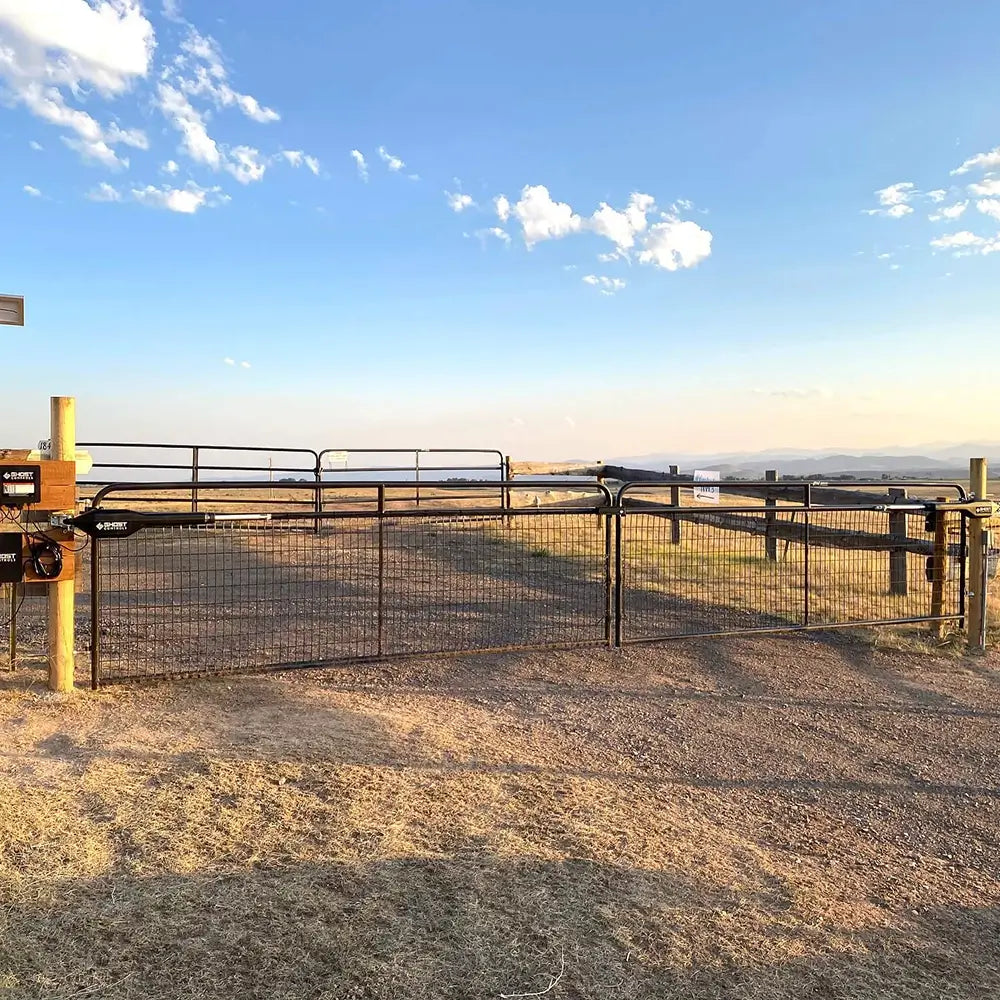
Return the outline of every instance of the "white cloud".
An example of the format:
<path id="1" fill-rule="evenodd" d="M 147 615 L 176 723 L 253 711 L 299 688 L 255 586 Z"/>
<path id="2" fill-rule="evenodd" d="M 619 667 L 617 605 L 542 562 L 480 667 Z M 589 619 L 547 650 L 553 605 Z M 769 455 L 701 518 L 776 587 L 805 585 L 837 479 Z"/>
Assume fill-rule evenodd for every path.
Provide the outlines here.
<path id="1" fill-rule="evenodd" d="M 957 168 L 951 171 L 951 175 L 958 175 L 966 173 L 974 169 L 992 170 L 1000 167 L 1000 145 L 992 150 L 978 154 L 966 160 Z"/>
<path id="2" fill-rule="evenodd" d="M 793 400 L 803 400 L 827 397 L 831 395 L 830 391 L 819 387 L 797 388 L 799 387 L 787 388 L 767 389 L 759 387 L 755 387 L 750 390 L 752 394 L 776 399 Z"/>
<path id="3" fill-rule="evenodd" d="M 652 264 L 668 271 L 693 267 L 711 255 L 712 234 L 692 221 L 672 219 L 652 226 L 639 254 L 639 262 Z"/>
<path id="4" fill-rule="evenodd" d="M 962 202 L 958 202 L 952 205 L 940 208 L 937 213 L 928 216 L 930 221 L 939 221 L 943 219 L 953 220 L 961 216 L 965 211 L 968 205 L 968 200 Z"/>
<path id="5" fill-rule="evenodd" d="M 582 277 L 582 281 L 589 285 L 600 289 L 607 294 L 614 294 L 626 287 L 626 282 L 622 279 L 605 276 L 599 276 L 590 274 Z"/>
<path id="6" fill-rule="evenodd" d="M 899 204 L 903 204 L 911 200 L 915 192 L 915 185 L 910 182 L 900 182 L 879 190 L 875 192 L 879 197 L 879 203 L 884 206 L 890 206 Z"/>
<path id="7" fill-rule="evenodd" d="M 239 146 L 232 149 L 224 168 L 240 183 L 247 184 L 262 180 L 266 170 L 266 163 L 261 161 L 259 150 L 246 146 Z"/>
<path id="8" fill-rule="evenodd" d="M 245 369 L 248 369 L 252 367 L 250 362 L 244 360 L 240 362 L 240 366 Z"/>
<path id="9" fill-rule="evenodd" d="M 636 235 L 647 230 L 647 213 L 655 209 L 655 201 L 652 196 L 633 192 L 627 206 L 621 213 L 603 202 L 590 218 L 589 226 L 592 230 L 614 242 L 620 250 L 626 250 L 634 247 Z"/>
<path id="10" fill-rule="evenodd" d="M 101 182 L 96 188 L 87 193 L 87 199 L 97 202 L 120 202 L 122 198 L 120 192 L 111 185 L 105 182 Z"/>
<path id="11" fill-rule="evenodd" d="M 553 201 L 547 188 L 541 185 L 523 187 L 520 200 L 513 206 L 513 213 L 521 223 L 525 244 L 529 247 L 540 241 L 561 238 L 582 229 L 583 221 L 568 204 Z"/>
<path id="12" fill-rule="evenodd" d="M 931 241 L 930 245 L 935 248 L 952 250 L 955 256 L 966 256 L 974 253 L 984 255 L 1000 251 L 1000 236 L 993 238 L 985 238 L 968 231 L 961 231 L 956 233 L 939 237 Z"/>
<path id="13" fill-rule="evenodd" d="M 463 193 L 453 193 L 446 191 L 444 193 L 449 206 L 454 212 L 459 213 L 474 205 L 473 199 L 470 195 Z"/>
<path id="14" fill-rule="evenodd" d="M 360 151 L 356 149 L 352 149 L 350 154 L 356 165 L 360 178 L 367 183 L 368 179 L 368 168 L 366 159 Z"/>
<path id="15" fill-rule="evenodd" d="M 55 126 L 69 130 L 77 136 L 66 143 L 90 159 L 120 167 L 128 161 L 118 159 L 110 147 L 121 142 L 137 145 L 146 138 L 136 130 L 121 130 L 115 123 L 105 128 L 92 115 L 66 102 L 69 95 L 76 102 L 93 90 L 106 99 L 118 96 L 148 74 L 155 42 L 154 33 L 137 0 L 97 0 L 96 6 L 83 0 L 0 0 L 0 79 L 14 101 L 23 104 L 30 113 Z"/>
<path id="16" fill-rule="evenodd" d="M 492 227 L 478 230 L 474 234 L 485 244 L 487 237 L 492 237 L 503 243 L 504 245 L 509 246 L 511 241 L 511 237 L 505 230 L 500 227 Z"/>
<path id="17" fill-rule="evenodd" d="M 712 234 L 694 222 L 682 220 L 678 214 L 682 206 L 693 207 L 689 201 L 678 201 L 671 205 L 669 212 L 661 213 L 662 222 L 649 226 L 648 217 L 656 208 L 654 196 L 633 191 L 625 208 L 620 210 L 603 201 L 589 218 L 584 218 L 567 203 L 556 202 L 545 185 L 527 185 L 522 189 L 520 199 L 512 206 L 504 195 L 497 196 L 493 201 L 499 218 L 504 221 L 512 215 L 520 223 L 524 242 L 529 249 L 540 242 L 588 232 L 602 236 L 614 243 L 614 249 L 597 255 L 601 263 L 622 260 L 631 263 L 635 253 L 640 261 L 671 271 L 694 266 L 711 254 Z"/>
<path id="18" fill-rule="evenodd" d="M 228 76 L 218 42 L 212 37 L 203 35 L 190 25 L 187 36 L 181 44 L 183 55 L 174 60 L 175 69 L 172 73 L 179 88 L 188 96 L 199 96 L 210 100 L 218 108 L 236 107 L 245 115 L 256 122 L 264 124 L 280 120 L 280 115 L 272 109 L 261 105 L 253 96 L 235 91 L 228 82 Z"/>
<path id="19" fill-rule="evenodd" d="M 890 259 L 894 255 L 890 252 L 885 252 L 887 253 L 882 253 L 877 255 L 877 259 L 882 260 Z"/>
<path id="20" fill-rule="evenodd" d="M 33 140 L 29 142 L 29 146 L 32 150 L 37 151 L 43 151 L 44 147 L 36 141 Z"/>
<path id="21" fill-rule="evenodd" d="M 897 263 L 893 263 L 889 265 L 889 269 L 892 270 L 898 270 L 902 266 Z"/>
<path id="22" fill-rule="evenodd" d="M 42 195 L 41 191 L 37 188 L 31 185 L 23 185 L 23 191 L 30 196 L 36 198 L 40 198 Z"/>
<path id="23" fill-rule="evenodd" d="M 152 185 L 132 189 L 131 194 L 134 200 L 148 207 L 159 208 L 183 214 L 193 214 L 203 207 L 214 207 L 229 200 L 218 187 L 207 189 L 201 187 L 193 182 L 189 182 L 184 188 L 172 188 L 166 185 L 158 188 Z"/>
<path id="24" fill-rule="evenodd" d="M 944 200 L 947 196 L 948 192 L 944 189 L 938 189 L 927 192 L 927 196 L 933 203 L 938 203 Z"/>
<path id="25" fill-rule="evenodd" d="M 309 155 L 300 150 L 283 150 L 279 155 L 285 159 L 290 165 L 296 168 L 304 166 L 311 171 L 314 175 L 318 175 L 320 171 L 320 164 L 317 158 Z"/>
<path id="26" fill-rule="evenodd" d="M 161 168 L 162 172 L 170 176 L 174 176 L 178 173 L 180 168 L 176 161 L 170 159 Z"/>
<path id="27" fill-rule="evenodd" d="M 163 16 L 181 26 L 179 48 L 167 49 L 176 43 L 176 30 L 157 39 L 152 23 L 144 12 L 149 0 L 0 0 L 0 91 L 36 117 L 60 130 L 62 142 L 85 160 L 116 171 L 132 165 L 122 147 L 148 151 L 151 144 L 146 132 L 108 115 L 100 101 L 111 102 L 136 89 L 140 108 L 152 103 L 179 134 L 179 151 L 190 160 L 215 172 L 227 172 L 244 184 L 260 181 L 279 154 L 261 153 L 257 145 L 236 140 L 231 144 L 219 142 L 209 133 L 213 114 L 231 109 L 254 122 L 264 124 L 281 120 L 278 112 L 234 86 L 219 43 L 183 19 L 177 0 L 162 0 Z M 300 150 L 297 165 L 319 175 L 320 162 Z M 172 203 L 189 206 L 192 190 L 178 187 L 181 194 Z M 169 160 L 163 171 L 170 177 L 180 172 L 176 160 Z M 147 187 L 136 187 L 145 200 L 155 199 Z"/>
<path id="28" fill-rule="evenodd" d="M 1000 221 L 1000 200 L 996 199 L 983 199 L 976 202 L 976 207 L 979 212 Z"/>
<path id="29" fill-rule="evenodd" d="M 388 152 L 384 146 L 379 146 L 377 152 L 382 161 L 385 162 L 389 170 L 393 172 L 398 172 L 405 167 L 405 162 L 398 157 Z"/>
<path id="30" fill-rule="evenodd" d="M 166 83 L 159 83 L 157 90 L 157 95 L 159 108 L 181 135 L 181 151 L 196 162 L 217 170 L 222 162 L 222 156 L 216 141 L 209 136 L 203 115 L 196 110 L 184 94 L 174 86 Z"/>
<path id="31" fill-rule="evenodd" d="M 968 191 L 972 194 L 978 196 L 989 196 L 1000 195 L 1000 178 L 988 178 L 979 183 L 973 183 L 968 186 Z"/>
<path id="32" fill-rule="evenodd" d="M 204 107 L 204 102 L 219 110 L 235 108 L 252 121 L 265 124 L 281 120 L 278 112 L 261 104 L 255 97 L 235 90 L 229 83 L 228 73 L 219 44 L 215 39 L 187 24 L 187 33 L 180 47 L 182 51 L 167 64 L 156 87 L 156 104 L 181 137 L 179 151 L 197 163 L 216 171 L 225 170 L 243 185 L 263 180 L 270 159 L 250 144 L 240 143 L 231 148 L 218 142 L 209 134 L 208 125 L 211 110 Z M 196 108 L 195 99 L 203 104 Z"/>
<path id="33" fill-rule="evenodd" d="M 867 215 L 874 215 L 892 218 L 900 218 L 913 212 L 913 207 L 908 203 L 919 193 L 915 189 L 915 185 L 911 182 L 900 182 L 875 191 L 879 200 L 880 208 L 865 210 Z"/>
<path id="34" fill-rule="evenodd" d="M 125 92 L 135 77 L 144 77 L 148 73 L 155 43 L 153 27 L 143 14 L 139 0 L 95 0 L 94 5 L 85 0 L 0 0 L 0 34 L 3 40 L 2 72 L 17 94 L 17 82 L 42 81 L 58 88 L 65 86 L 75 93 L 88 86 L 107 96 Z"/>
<path id="35" fill-rule="evenodd" d="M 102 139 L 95 140 L 75 139 L 63 136 L 62 140 L 67 147 L 79 153 L 85 161 L 97 163 L 113 170 L 128 168 L 130 162 L 128 157 L 121 157 Z"/>
<path id="36" fill-rule="evenodd" d="M 227 357 L 224 360 L 224 364 L 231 366 L 235 366 L 236 362 L 233 358 Z"/>

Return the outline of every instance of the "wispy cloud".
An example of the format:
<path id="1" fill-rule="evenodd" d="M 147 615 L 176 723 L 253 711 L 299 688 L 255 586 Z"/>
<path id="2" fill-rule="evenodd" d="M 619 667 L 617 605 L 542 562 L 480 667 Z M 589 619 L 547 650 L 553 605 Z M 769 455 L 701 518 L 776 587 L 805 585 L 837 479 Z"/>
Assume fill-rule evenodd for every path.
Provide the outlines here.
<path id="1" fill-rule="evenodd" d="M 900 218 L 914 211 L 910 203 L 917 194 L 915 186 L 912 182 L 898 182 L 875 192 L 878 197 L 880 208 L 865 210 L 866 214 L 882 216 L 892 218 Z"/>
<path id="2" fill-rule="evenodd" d="M 952 220 L 961 216 L 965 211 L 968 205 L 968 200 L 941 207 L 937 212 L 927 217 L 931 221 Z"/>
<path id="3" fill-rule="evenodd" d="M 363 154 L 358 149 L 351 149 L 350 156 L 354 161 L 360 178 L 367 183 L 369 178 L 368 167 L 367 162 Z"/>
<path id="4" fill-rule="evenodd" d="M 386 165 L 391 172 L 400 172 L 405 166 L 405 162 L 400 158 L 388 152 L 384 146 L 379 146 L 377 152 L 379 157 Z"/>
<path id="5" fill-rule="evenodd" d="M 605 294 L 612 295 L 624 289 L 627 284 L 625 280 L 608 276 L 600 276 L 589 274 L 582 277 L 582 281 L 590 286 L 598 288 Z"/>
<path id="6" fill-rule="evenodd" d="M 444 193 L 449 206 L 455 213 L 460 213 L 466 209 L 474 206 L 474 202 L 471 196 L 467 194 L 459 192 L 454 193 L 446 191 Z"/>
<path id="7" fill-rule="evenodd" d="M 307 154 L 300 150 L 283 150 L 279 155 L 283 158 L 292 166 L 296 168 L 304 166 L 312 173 L 318 177 L 321 168 L 319 160 L 315 157 Z"/>
<path id="8" fill-rule="evenodd" d="M 117 202 L 121 201 L 122 197 L 121 193 L 111 185 L 105 182 L 101 182 L 96 188 L 90 190 L 87 194 L 87 198 L 92 201 L 99 202 Z"/>
<path id="9" fill-rule="evenodd" d="M 38 188 L 31 185 L 23 185 L 23 191 L 31 197 L 38 198 L 42 198 L 42 192 Z"/>

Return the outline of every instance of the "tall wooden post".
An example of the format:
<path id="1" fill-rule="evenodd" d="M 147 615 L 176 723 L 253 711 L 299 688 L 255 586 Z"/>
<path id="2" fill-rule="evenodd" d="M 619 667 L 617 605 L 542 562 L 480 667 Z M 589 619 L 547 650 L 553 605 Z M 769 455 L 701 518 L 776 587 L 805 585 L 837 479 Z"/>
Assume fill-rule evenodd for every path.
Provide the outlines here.
<path id="1" fill-rule="evenodd" d="M 765 513 L 765 557 L 767 561 L 777 562 L 776 518 L 774 513 Z M 776 482 L 778 478 L 777 470 L 765 470 L 765 480 L 769 482 Z M 778 505 L 776 500 L 769 492 L 765 500 L 765 508 L 774 508 Z"/>
<path id="2" fill-rule="evenodd" d="M 73 690 L 74 675 L 75 582 L 73 578 L 48 585 L 48 685 L 51 691 L 66 692 Z M 51 459 L 74 462 L 76 449 L 75 402 L 74 397 L 51 397 Z"/>
<path id="3" fill-rule="evenodd" d="M 986 594 L 982 585 L 985 556 L 983 543 L 986 520 L 974 517 L 969 519 L 968 542 L 969 550 L 968 597 L 967 631 L 969 648 L 978 651 L 983 650 L 982 633 L 985 618 Z M 972 458 L 970 462 L 970 491 L 976 499 L 984 499 L 987 492 L 987 463 L 985 458 Z"/>
<path id="4" fill-rule="evenodd" d="M 671 519 L 671 543 L 676 545 L 681 543 L 681 524 L 679 518 L 675 517 Z M 680 507 L 680 489 L 676 486 L 672 486 L 670 492 L 671 502 L 671 506 L 675 508 Z M 669 465 L 669 473 L 675 476 L 679 474 L 679 465 Z"/>
<path id="5" fill-rule="evenodd" d="M 889 554 L 889 570 L 890 584 L 889 591 L 891 595 L 904 596 L 908 594 L 907 565 L 907 553 L 905 548 L 892 548 Z M 889 536 L 903 540 L 907 537 L 907 514 L 903 512 L 890 512 L 888 519 Z M 894 505 L 908 498 L 906 488 L 889 488 L 888 493 L 890 504 Z"/>

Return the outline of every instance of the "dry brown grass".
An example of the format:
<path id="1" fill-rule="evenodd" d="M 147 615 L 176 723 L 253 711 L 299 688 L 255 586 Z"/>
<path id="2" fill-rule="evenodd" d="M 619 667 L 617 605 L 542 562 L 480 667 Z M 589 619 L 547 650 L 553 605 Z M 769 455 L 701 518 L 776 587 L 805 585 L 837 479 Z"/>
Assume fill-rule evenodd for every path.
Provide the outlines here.
<path id="1" fill-rule="evenodd" d="M 476 998 L 543 990 L 562 972 L 551 998 L 983 998 L 1000 990 L 997 727 L 1000 699 L 994 661 L 954 662 L 802 637 L 702 642 L 626 652 L 490 657 L 120 689 L 58 703 L 43 696 L 37 670 L 22 670 L 0 690 L 0 928 L 0 997 L 29 997 Z"/>

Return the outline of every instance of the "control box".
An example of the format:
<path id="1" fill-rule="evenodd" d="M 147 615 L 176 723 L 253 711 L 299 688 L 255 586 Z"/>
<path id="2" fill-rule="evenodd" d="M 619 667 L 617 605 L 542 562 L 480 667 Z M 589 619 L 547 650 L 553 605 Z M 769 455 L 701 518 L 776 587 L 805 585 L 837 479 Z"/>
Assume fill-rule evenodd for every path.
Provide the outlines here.
<path id="1" fill-rule="evenodd" d="M 40 464 L 27 465 L 6 464 L 0 467 L 0 506 L 15 507 L 38 504 L 41 498 L 42 477 Z"/>
<path id="2" fill-rule="evenodd" d="M 23 535 L 18 532 L 5 532 L 0 534 L 0 583 L 20 583 L 24 578 Z"/>

